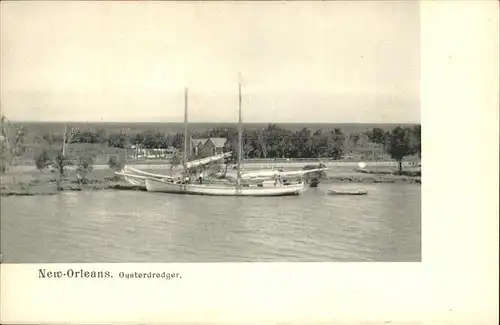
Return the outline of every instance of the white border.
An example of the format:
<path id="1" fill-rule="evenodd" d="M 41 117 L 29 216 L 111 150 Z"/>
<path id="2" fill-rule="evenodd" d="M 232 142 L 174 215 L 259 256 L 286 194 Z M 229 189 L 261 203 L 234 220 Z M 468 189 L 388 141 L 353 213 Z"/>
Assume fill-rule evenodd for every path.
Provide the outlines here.
<path id="1" fill-rule="evenodd" d="M 183 279 L 174 281 L 74 280 L 37 280 L 38 267 L 66 269 L 66 265 L 1 265 L 1 323 L 108 323 L 112 322 L 149 323 L 200 322 L 263 323 L 288 322 L 311 323 L 342 323 L 368 321 L 372 323 L 426 322 L 456 324 L 492 324 L 498 322 L 498 141 L 498 29 L 498 1 L 424 1 L 421 6 L 422 56 L 423 186 L 423 263 L 358 263 L 182 264 L 84 264 L 81 268 L 120 271 L 168 271 L 182 273 Z M 75 270 L 81 266 L 71 265 Z"/>

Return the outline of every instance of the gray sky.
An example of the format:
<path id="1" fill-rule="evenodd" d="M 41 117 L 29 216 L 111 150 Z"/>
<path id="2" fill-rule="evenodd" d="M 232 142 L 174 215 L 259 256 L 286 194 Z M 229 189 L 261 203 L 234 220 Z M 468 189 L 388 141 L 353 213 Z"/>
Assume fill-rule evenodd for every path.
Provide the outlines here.
<path id="1" fill-rule="evenodd" d="M 115 2 L 7 2 L 1 1 L 1 103 L 4 114 L 10 119 L 37 121 L 159 121 L 174 122 L 183 120 L 183 88 L 189 87 L 189 117 L 192 122 L 237 121 L 237 74 L 241 71 L 243 86 L 243 120 L 249 122 L 420 122 L 419 84 L 420 80 L 419 1 L 389 1 L 233 3 Z"/>

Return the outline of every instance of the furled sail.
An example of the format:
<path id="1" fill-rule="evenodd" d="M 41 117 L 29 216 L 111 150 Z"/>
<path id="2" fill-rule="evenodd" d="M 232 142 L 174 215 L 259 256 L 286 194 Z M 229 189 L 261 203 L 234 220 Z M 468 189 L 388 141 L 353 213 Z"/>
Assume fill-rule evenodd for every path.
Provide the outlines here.
<path id="1" fill-rule="evenodd" d="M 148 176 L 152 177 L 161 178 L 172 179 L 172 177 L 168 175 L 158 174 L 150 173 L 140 170 L 133 168 L 129 166 L 124 166 L 124 167 L 121 173 L 119 174 L 128 174 L 133 175 Z"/>
<path id="2" fill-rule="evenodd" d="M 187 166 L 186 166 L 188 169 L 191 168 L 205 165 L 210 163 L 215 162 L 220 160 L 231 156 L 233 152 L 228 152 L 224 153 L 200 159 L 187 162 Z"/>
<path id="3" fill-rule="evenodd" d="M 305 174 L 315 172 L 323 171 L 327 168 L 317 168 L 315 169 L 308 170 L 290 171 L 286 171 L 272 170 L 251 172 L 243 173 L 241 176 L 242 179 L 247 179 L 256 178 L 260 179 L 276 177 L 278 176 L 285 177 L 289 177 L 305 175 Z"/>
<path id="4" fill-rule="evenodd" d="M 141 177 L 137 177 L 135 178 L 150 177 L 166 179 L 173 179 L 173 177 L 168 175 L 151 173 L 147 172 L 128 166 L 124 166 L 121 172 L 117 172 L 116 174 L 124 176 L 134 177 L 135 176 L 143 176 Z M 220 154 L 209 157 L 191 161 L 187 163 L 187 168 L 191 168 L 205 165 L 209 163 L 217 161 L 225 158 L 231 156 L 231 152 Z"/>

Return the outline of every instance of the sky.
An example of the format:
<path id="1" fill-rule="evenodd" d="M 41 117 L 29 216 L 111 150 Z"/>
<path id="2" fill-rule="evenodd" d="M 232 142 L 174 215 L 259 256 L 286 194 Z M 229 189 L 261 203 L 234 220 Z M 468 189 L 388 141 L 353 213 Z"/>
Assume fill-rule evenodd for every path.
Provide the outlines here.
<path id="1" fill-rule="evenodd" d="M 207 2 L 203 3 L 151 2 L 1 1 L 1 113 L 11 120 L 27 121 L 182 122 L 184 117 L 184 88 L 188 89 L 189 122 L 231 122 L 238 120 L 238 82 L 242 82 L 242 116 L 244 122 L 420 123 L 420 26 L 419 1 L 282 2 Z"/>

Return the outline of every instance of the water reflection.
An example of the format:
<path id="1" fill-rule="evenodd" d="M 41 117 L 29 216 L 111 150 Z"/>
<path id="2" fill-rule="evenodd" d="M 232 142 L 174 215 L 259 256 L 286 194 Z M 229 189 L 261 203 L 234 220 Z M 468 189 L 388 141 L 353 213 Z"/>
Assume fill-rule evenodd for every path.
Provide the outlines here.
<path id="1" fill-rule="evenodd" d="M 370 192 L 368 196 L 331 196 L 326 194 L 326 187 L 308 190 L 303 196 L 274 198 L 228 198 L 201 196 L 174 195 L 140 192 L 75 192 L 52 196 L 2 198 L 1 239 L 4 262 L 163 262 L 312 261 L 420 261 L 421 252 L 420 186 L 411 184 L 371 184 L 362 186 Z M 339 184 L 338 187 L 348 187 L 354 184 Z"/>

